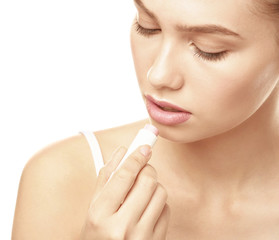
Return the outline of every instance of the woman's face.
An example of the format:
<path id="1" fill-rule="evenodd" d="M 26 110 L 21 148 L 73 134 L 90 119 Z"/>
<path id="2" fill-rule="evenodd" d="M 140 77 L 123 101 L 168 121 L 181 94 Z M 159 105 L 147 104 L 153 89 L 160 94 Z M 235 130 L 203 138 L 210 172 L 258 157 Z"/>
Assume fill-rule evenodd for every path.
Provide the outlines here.
<path id="1" fill-rule="evenodd" d="M 231 0 L 135 0 L 135 5 L 137 9 L 137 15 L 134 23 L 138 22 L 141 27 L 152 30 L 144 30 L 133 24 L 131 31 L 131 46 L 137 77 L 142 94 L 145 101 L 147 94 L 158 100 L 163 100 L 174 104 L 192 113 L 188 121 L 173 125 L 164 124 L 151 118 L 151 122 L 159 128 L 161 136 L 178 142 L 192 142 L 220 134 L 232 129 L 251 117 L 263 104 L 276 88 L 279 72 L 279 48 L 275 38 L 276 31 L 275 20 L 268 19 L 261 15 L 255 14 L 252 10 L 255 1 Z M 149 10 L 152 14 L 148 13 L 145 7 Z"/>

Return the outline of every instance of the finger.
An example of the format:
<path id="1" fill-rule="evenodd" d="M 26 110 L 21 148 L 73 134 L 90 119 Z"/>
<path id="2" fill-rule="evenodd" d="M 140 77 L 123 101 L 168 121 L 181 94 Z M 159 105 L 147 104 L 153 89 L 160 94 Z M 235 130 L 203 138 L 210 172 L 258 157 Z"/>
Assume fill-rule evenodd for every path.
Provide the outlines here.
<path id="1" fill-rule="evenodd" d="M 159 183 L 158 182 L 157 187 L 147 207 L 141 217 L 139 221 L 139 225 L 149 226 L 147 227 L 154 226 L 151 228 L 154 228 L 158 220 L 161 215 L 164 208 L 166 204 L 167 198 L 167 193 L 163 186 Z"/>
<path id="2" fill-rule="evenodd" d="M 110 177 L 112 173 L 117 167 L 127 151 L 127 148 L 122 146 L 120 146 L 113 152 L 111 157 L 110 159 L 100 171 L 98 176 L 97 178 L 96 187 L 94 192 L 94 196 L 98 197 L 97 196 L 103 188 L 107 182 Z"/>
<path id="3" fill-rule="evenodd" d="M 114 151 L 108 163 L 107 164 L 107 168 L 108 176 L 107 180 L 110 176 L 115 170 L 118 166 L 122 159 L 125 155 L 127 151 L 127 148 L 123 146 L 120 146 Z"/>
<path id="4" fill-rule="evenodd" d="M 153 194 L 157 187 L 157 173 L 151 165 L 147 164 L 141 171 L 138 175 L 137 179 L 136 179 L 135 183 L 122 204 L 117 213 L 123 219 L 125 218 L 128 223 L 133 226 L 138 222 L 144 211 L 149 203 L 151 199 Z"/>
<path id="5" fill-rule="evenodd" d="M 96 209 L 106 215 L 110 215 L 116 212 L 125 199 L 137 176 L 140 171 L 147 163 L 151 156 L 151 146 L 145 145 L 140 147 L 136 150 L 127 158 L 123 164 L 112 176 L 101 191 L 100 196 L 96 201 L 95 204 Z M 150 151 L 149 155 L 146 150 Z M 147 153 L 145 156 L 143 152 Z"/>
<path id="6" fill-rule="evenodd" d="M 161 214 L 154 228 L 153 233 L 153 239 L 156 240 L 161 240 L 166 239 L 166 236 L 168 231 L 168 227 L 170 218 L 170 209 L 168 205 L 166 203 Z"/>

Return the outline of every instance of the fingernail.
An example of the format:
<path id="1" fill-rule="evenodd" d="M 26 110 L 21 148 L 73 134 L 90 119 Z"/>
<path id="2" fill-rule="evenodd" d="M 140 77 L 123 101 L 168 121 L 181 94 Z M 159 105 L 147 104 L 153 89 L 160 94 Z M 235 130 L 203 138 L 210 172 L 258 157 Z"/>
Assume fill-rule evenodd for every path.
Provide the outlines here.
<path id="1" fill-rule="evenodd" d="M 141 147 L 140 149 L 141 155 L 142 153 L 145 157 L 149 157 L 149 156 L 151 153 L 151 147 L 149 145 L 145 145 Z"/>

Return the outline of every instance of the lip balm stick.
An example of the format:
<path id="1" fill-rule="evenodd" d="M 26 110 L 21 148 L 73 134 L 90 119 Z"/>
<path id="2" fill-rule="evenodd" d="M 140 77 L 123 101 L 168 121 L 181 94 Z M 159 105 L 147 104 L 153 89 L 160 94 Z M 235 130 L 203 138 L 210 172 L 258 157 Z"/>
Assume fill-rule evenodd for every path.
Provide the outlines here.
<path id="1" fill-rule="evenodd" d="M 157 137 L 159 133 L 157 128 L 150 124 L 146 124 L 144 128 L 140 129 L 138 133 L 129 147 L 125 155 L 114 172 L 118 170 L 122 165 L 130 154 L 138 148 L 139 146 L 144 145 L 150 145 L 152 148 L 155 143 L 157 139 Z"/>

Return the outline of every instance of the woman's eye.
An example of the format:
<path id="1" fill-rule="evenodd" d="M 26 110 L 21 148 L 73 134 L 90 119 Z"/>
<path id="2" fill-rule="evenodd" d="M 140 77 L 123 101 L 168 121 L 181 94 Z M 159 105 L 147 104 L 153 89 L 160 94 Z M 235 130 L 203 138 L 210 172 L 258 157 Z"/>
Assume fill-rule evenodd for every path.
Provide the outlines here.
<path id="1" fill-rule="evenodd" d="M 226 51 L 219 52 L 215 53 L 206 52 L 202 51 L 198 48 L 195 45 L 194 48 L 194 56 L 197 56 L 207 61 L 217 61 L 221 60 L 225 58 L 228 52 Z M 137 20 L 136 20 L 134 24 L 135 29 L 137 33 L 146 37 L 149 37 L 158 33 L 159 32 L 161 32 L 161 29 L 148 29 L 143 27 L 139 24 Z"/>
<path id="2" fill-rule="evenodd" d="M 139 21 L 135 21 L 134 26 L 137 33 L 146 37 L 150 37 L 149 36 L 157 34 L 157 33 L 162 30 L 158 29 L 148 29 L 141 26 L 138 22 Z"/>
<path id="3" fill-rule="evenodd" d="M 217 61 L 221 60 L 225 58 L 228 52 L 226 51 L 219 52 L 213 53 L 201 51 L 200 49 L 195 46 L 194 49 L 194 56 L 197 56 L 203 59 L 203 60 L 210 61 Z"/>

